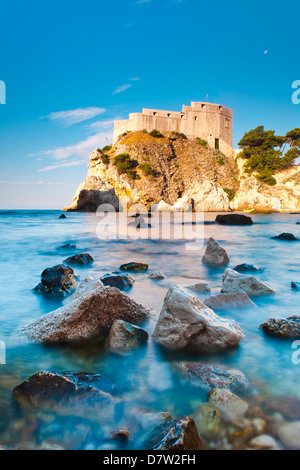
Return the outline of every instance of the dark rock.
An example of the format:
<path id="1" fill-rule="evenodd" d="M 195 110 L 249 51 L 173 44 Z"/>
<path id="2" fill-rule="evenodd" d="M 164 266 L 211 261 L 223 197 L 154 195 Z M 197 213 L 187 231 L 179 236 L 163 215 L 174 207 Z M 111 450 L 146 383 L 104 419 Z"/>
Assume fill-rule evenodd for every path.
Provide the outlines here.
<path id="1" fill-rule="evenodd" d="M 80 253 L 82 254 L 75 255 L 70 257 L 65 260 L 64 259 L 64 263 L 74 265 L 83 265 L 92 263 L 94 261 L 90 254 L 88 253 Z"/>
<path id="2" fill-rule="evenodd" d="M 145 330 L 130 323 L 120 320 L 115 320 L 110 331 L 108 342 L 109 347 L 114 351 L 129 351 L 137 348 L 146 344 L 148 340 L 148 334 Z"/>
<path id="3" fill-rule="evenodd" d="M 124 271 L 144 271 L 148 270 L 148 265 L 146 264 L 134 262 L 129 262 L 131 263 L 124 264 L 120 266 L 120 269 Z"/>
<path id="4" fill-rule="evenodd" d="M 248 387 L 249 384 L 247 379 L 241 371 L 222 367 L 194 362 L 183 362 L 179 363 L 175 363 L 175 368 L 196 385 L 200 386 L 207 390 L 218 388 L 226 389 L 233 392 L 244 390 Z"/>
<path id="5" fill-rule="evenodd" d="M 290 338 L 291 339 L 300 337 L 300 316 L 295 315 L 289 317 L 285 319 L 277 319 L 273 318 L 269 319 L 261 325 L 261 327 L 265 333 L 269 335 L 274 336 L 281 338 L 286 339 Z"/>
<path id="6" fill-rule="evenodd" d="M 286 233 L 284 232 L 277 236 L 271 237 L 271 239 L 281 240 L 288 241 L 293 241 L 300 240 L 294 236 L 294 235 L 290 233 Z"/>
<path id="7" fill-rule="evenodd" d="M 218 224 L 234 226 L 232 225 L 252 225 L 253 223 L 253 219 L 252 221 L 251 217 L 240 214 L 227 214 L 225 215 L 218 215 L 215 220 Z"/>
<path id="8" fill-rule="evenodd" d="M 79 372 L 55 372 L 52 371 L 48 372 L 38 372 L 22 383 L 13 389 L 13 396 L 18 403 L 25 407 L 31 406 L 35 408 L 48 408 L 84 406 L 92 406 L 106 404 L 110 403 L 112 399 L 111 393 L 114 389 L 113 385 L 109 383 L 107 379 L 98 374 Z"/>
<path id="9" fill-rule="evenodd" d="M 73 293 L 77 285 L 77 282 L 75 278 L 74 272 L 72 268 L 61 264 L 44 270 L 41 275 L 41 282 L 34 289 L 35 293 L 46 295 L 44 296 L 58 297 L 67 295 Z"/>
<path id="10" fill-rule="evenodd" d="M 258 268 L 253 265 L 248 264 L 244 263 L 239 265 L 232 269 L 240 273 L 249 272 L 255 273 L 253 272 L 260 272 L 263 270 L 260 268 Z"/>
<path id="11" fill-rule="evenodd" d="M 126 426 L 119 428 L 112 432 L 112 439 L 123 440 L 128 440 L 130 437 L 129 431 L 128 430 Z"/>
<path id="12" fill-rule="evenodd" d="M 215 221 L 204 221 L 204 225 L 214 225 L 215 223 Z"/>
<path id="13" fill-rule="evenodd" d="M 200 437 L 193 419 L 187 416 L 180 418 L 172 418 L 154 428 L 148 435 L 142 444 L 141 449 L 146 450 L 201 450 L 205 448 L 205 443 Z"/>
<path id="14" fill-rule="evenodd" d="M 294 282 L 291 282 L 291 287 L 296 290 L 300 290 L 300 283 L 296 282 L 292 281 Z"/>
<path id="15" fill-rule="evenodd" d="M 68 244 L 63 245 L 58 248 L 61 249 L 63 250 L 66 249 L 76 249 L 76 245 L 68 243 Z"/>
<path id="16" fill-rule="evenodd" d="M 66 219 L 67 218 L 65 214 L 61 214 L 59 217 L 59 219 Z"/>
<path id="17" fill-rule="evenodd" d="M 113 272 L 111 273 L 107 273 L 100 278 L 101 282 L 106 286 L 116 287 L 121 290 L 125 290 L 130 288 L 134 285 L 133 284 L 135 281 L 129 274 L 117 272 Z"/>

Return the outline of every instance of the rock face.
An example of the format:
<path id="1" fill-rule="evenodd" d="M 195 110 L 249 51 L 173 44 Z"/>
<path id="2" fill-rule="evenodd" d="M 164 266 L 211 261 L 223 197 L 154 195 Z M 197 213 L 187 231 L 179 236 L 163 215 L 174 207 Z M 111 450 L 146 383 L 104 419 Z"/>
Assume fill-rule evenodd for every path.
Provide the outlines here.
<path id="1" fill-rule="evenodd" d="M 38 372 L 21 384 L 14 388 L 13 393 L 13 398 L 25 407 L 31 406 L 37 408 L 73 407 L 77 405 L 84 406 L 89 406 L 104 405 L 110 403 L 112 399 L 111 393 L 114 389 L 114 386 L 108 382 L 105 378 L 98 374 L 79 372 L 51 372 Z"/>
<path id="2" fill-rule="evenodd" d="M 120 320 L 115 320 L 110 331 L 108 342 L 110 349 L 117 352 L 120 351 L 129 351 L 137 348 L 146 344 L 147 344 L 149 334 L 143 329 L 124 321 Z"/>
<path id="3" fill-rule="evenodd" d="M 202 262 L 208 265 L 215 267 L 221 267 L 229 263 L 230 260 L 225 250 L 218 243 L 214 238 L 210 237 L 207 244 L 206 251 L 202 259 Z"/>
<path id="4" fill-rule="evenodd" d="M 284 232 L 277 236 L 271 237 L 272 239 L 288 241 L 295 241 L 300 240 L 293 235 L 294 234 Z"/>
<path id="5" fill-rule="evenodd" d="M 131 263 L 124 264 L 120 266 L 120 269 L 124 271 L 144 271 L 148 270 L 148 265 L 146 264 L 134 262 L 129 262 Z"/>
<path id="6" fill-rule="evenodd" d="M 249 407 L 246 402 L 227 390 L 217 388 L 210 391 L 209 396 L 209 403 L 215 406 L 221 413 L 222 418 L 227 422 L 237 422 L 242 419 L 245 415 Z"/>
<path id="7" fill-rule="evenodd" d="M 241 273 L 256 273 L 262 271 L 262 269 L 258 268 L 253 265 L 249 265 L 249 264 L 244 263 L 239 265 L 238 265 L 234 268 L 233 269 L 238 272 Z"/>
<path id="8" fill-rule="evenodd" d="M 181 418 L 172 418 L 154 428 L 146 438 L 141 447 L 142 450 L 201 450 L 206 446 L 199 435 L 193 419 L 190 417 L 186 416 Z"/>
<path id="9" fill-rule="evenodd" d="M 72 268 L 61 264 L 44 270 L 41 275 L 41 283 L 36 286 L 34 290 L 36 293 L 51 297 L 63 297 L 74 292 L 77 285 L 77 282 L 75 278 L 74 272 Z"/>
<path id="10" fill-rule="evenodd" d="M 160 345 L 170 350 L 181 350 L 192 351 L 198 353 L 209 353 L 221 351 L 237 346 L 244 337 L 242 331 L 235 321 L 224 319 L 218 316 L 195 296 L 191 291 L 175 286 L 169 290 L 164 300 L 164 304 L 161 312 L 152 338 Z"/>
<path id="11" fill-rule="evenodd" d="M 82 253 L 66 258 L 68 259 L 64 260 L 64 263 L 74 265 L 83 265 L 92 263 L 94 261 L 92 257 L 89 253 Z"/>
<path id="12" fill-rule="evenodd" d="M 237 391 L 246 389 L 249 384 L 247 379 L 243 373 L 237 370 L 194 362 L 183 362 L 181 363 L 176 363 L 175 368 L 185 376 L 191 380 L 195 385 L 199 385 L 207 390 L 214 388 L 218 388 L 227 389 L 231 391 Z"/>
<path id="13" fill-rule="evenodd" d="M 108 273 L 104 275 L 100 278 L 100 280 L 103 284 L 107 286 L 116 287 L 121 290 L 126 290 L 133 286 L 134 280 L 129 274 L 117 272 L 111 272 L 113 273 Z"/>
<path id="14" fill-rule="evenodd" d="M 257 306 L 251 300 L 245 292 L 236 292 L 238 293 L 220 294 L 208 297 L 204 302 L 208 307 L 214 310 L 227 310 L 231 308 L 235 308 L 252 307 Z"/>
<path id="15" fill-rule="evenodd" d="M 30 325 L 20 331 L 35 342 L 56 343 L 72 343 L 85 342 L 93 338 L 101 336 L 108 333 L 114 321 L 118 319 L 135 323 L 147 318 L 149 310 L 138 304 L 117 288 L 106 287 L 104 288 L 100 287 L 95 290 L 87 292 L 85 295 L 74 299 L 71 303 L 60 308 L 55 311 L 45 315 Z"/>
<path id="16" fill-rule="evenodd" d="M 227 214 L 225 215 L 219 215 L 216 217 L 216 221 L 218 224 L 225 225 L 235 226 L 236 225 L 252 225 L 253 223 L 252 218 L 241 214 Z"/>
<path id="17" fill-rule="evenodd" d="M 241 291 L 245 292 L 249 297 L 257 297 L 257 296 L 273 294 L 276 292 L 269 286 L 252 275 L 247 275 L 239 273 L 231 269 L 226 269 L 223 275 L 222 280 L 222 293 L 237 293 Z"/>
<path id="18" fill-rule="evenodd" d="M 291 339 L 300 337 L 300 316 L 295 315 L 289 317 L 285 319 L 277 319 L 273 318 L 269 319 L 260 326 L 266 334 L 284 339 L 291 338 Z"/>

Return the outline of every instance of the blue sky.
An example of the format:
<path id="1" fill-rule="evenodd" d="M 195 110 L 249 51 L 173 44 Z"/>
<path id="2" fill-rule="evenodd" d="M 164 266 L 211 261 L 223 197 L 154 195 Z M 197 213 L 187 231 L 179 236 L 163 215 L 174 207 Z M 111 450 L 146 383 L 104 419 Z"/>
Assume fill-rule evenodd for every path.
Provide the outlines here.
<path id="1" fill-rule="evenodd" d="M 199 0 L 46 0 L 1 0 L 0 55 L 0 79 L 6 83 L 6 105 L 0 105 L 0 208 L 60 208 L 71 203 L 76 188 L 85 178 L 89 152 L 111 141 L 112 123 L 115 118 L 126 118 L 129 112 L 140 112 L 143 107 L 176 110 L 193 101 L 209 100 L 232 108 L 234 112 L 234 142 L 235 146 L 246 130 L 261 125 L 281 133 L 300 126 L 300 106 L 291 103 L 292 82 L 300 79 L 300 51 L 298 33 L 300 7 L 299 0 L 269 0 L 248 2 L 216 0 L 212 3 Z"/>

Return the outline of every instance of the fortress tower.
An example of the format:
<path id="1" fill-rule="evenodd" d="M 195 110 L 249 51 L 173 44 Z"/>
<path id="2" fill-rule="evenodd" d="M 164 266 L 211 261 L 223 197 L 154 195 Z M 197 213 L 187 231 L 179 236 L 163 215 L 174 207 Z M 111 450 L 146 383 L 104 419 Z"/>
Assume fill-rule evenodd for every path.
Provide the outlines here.
<path id="1" fill-rule="evenodd" d="M 129 131 L 136 131 L 145 129 L 149 132 L 156 129 L 162 132 L 166 131 L 183 133 L 190 139 L 198 137 L 206 140 L 211 148 L 219 149 L 223 153 L 228 156 L 233 156 L 234 152 L 232 145 L 232 135 L 233 115 L 232 110 L 221 105 L 204 102 L 192 102 L 190 107 L 183 105 L 181 112 L 165 111 L 153 109 L 143 109 L 142 113 L 131 113 L 128 120 L 123 120 L 115 121 L 113 141 L 115 143 L 120 135 Z"/>

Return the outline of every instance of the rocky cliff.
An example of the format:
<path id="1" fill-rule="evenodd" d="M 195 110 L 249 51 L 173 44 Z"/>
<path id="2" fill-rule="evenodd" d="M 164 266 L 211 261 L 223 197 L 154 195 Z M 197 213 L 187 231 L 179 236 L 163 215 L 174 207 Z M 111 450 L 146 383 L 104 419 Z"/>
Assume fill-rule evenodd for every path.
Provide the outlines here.
<path id="1" fill-rule="evenodd" d="M 198 205 L 205 211 L 224 211 L 249 209 L 289 211 L 300 209 L 300 167 L 296 166 L 275 175 L 277 183 L 274 187 L 260 182 L 253 176 L 246 175 L 243 170 L 243 160 L 225 157 L 220 151 L 208 148 L 200 139 L 187 139 L 182 135 L 170 133 L 155 137 L 144 131 L 137 131 L 122 135 L 114 145 L 103 150 L 97 149 L 90 156 L 87 176 L 76 192 L 72 205 L 63 209 L 69 211 L 95 211 L 100 204 L 112 204 L 118 211 L 120 199 L 126 196 L 129 204 L 140 203 L 149 207 L 154 203 L 160 202 L 157 210 L 179 210 L 186 204 Z"/>

